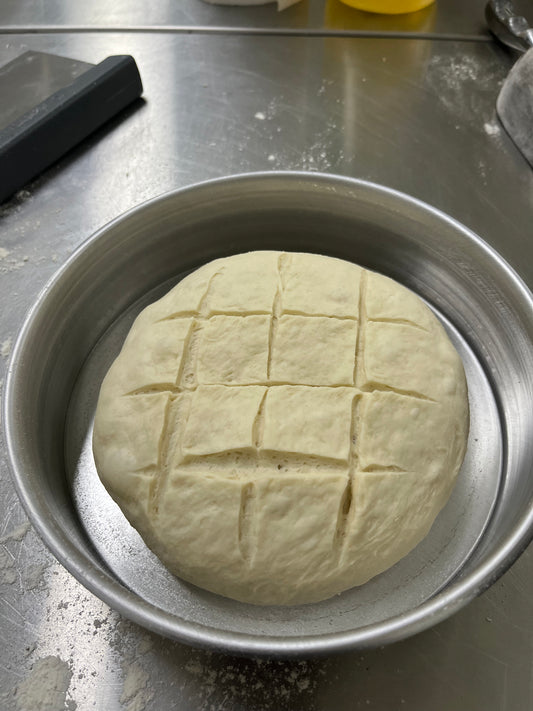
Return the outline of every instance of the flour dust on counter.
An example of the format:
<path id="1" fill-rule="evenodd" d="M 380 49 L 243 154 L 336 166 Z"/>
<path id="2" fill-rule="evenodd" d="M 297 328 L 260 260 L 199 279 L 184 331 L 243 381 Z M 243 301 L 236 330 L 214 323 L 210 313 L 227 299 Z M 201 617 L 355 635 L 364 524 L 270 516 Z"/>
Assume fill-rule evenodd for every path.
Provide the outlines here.
<path id="1" fill-rule="evenodd" d="M 0 544 L 4 544 L 10 541 L 15 541 L 19 542 L 22 541 L 31 528 L 31 525 L 29 521 L 27 521 L 17 526 L 8 533 L 3 533 L 0 539 Z"/>
<path id="2" fill-rule="evenodd" d="M 149 703 L 153 698 L 153 692 L 150 688 L 149 683 L 150 678 L 148 672 L 137 662 L 132 662 L 123 665 L 123 690 L 119 700 L 127 711 L 144 711 Z"/>
<path id="3" fill-rule="evenodd" d="M 18 214 L 22 211 L 25 202 L 34 199 L 31 190 L 23 189 L 16 193 L 6 202 L 0 204 L 0 218 L 3 218 L 14 213 Z M 34 183 L 36 185 L 44 179 L 38 177 Z"/>
<path id="4" fill-rule="evenodd" d="M 16 711 L 75 711 L 77 704 L 71 699 L 66 699 L 72 676 L 72 671 L 68 663 L 57 656 L 50 655 L 39 659 L 34 663 L 30 672 L 17 686 L 14 693 Z"/>
<path id="5" fill-rule="evenodd" d="M 314 711 L 318 690 L 325 683 L 329 661 L 291 660 L 287 661 L 233 658 L 214 653 L 192 650 L 188 653 L 184 666 L 185 678 L 176 690 L 185 699 L 188 695 L 189 687 L 197 689 L 195 697 L 190 699 L 190 704 L 198 711 L 296 711 Z M 171 664 L 176 664 L 179 658 L 175 658 Z M 176 652 L 180 649 L 179 645 L 175 645 Z"/>
<path id="6" fill-rule="evenodd" d="M 487 105 L 493 110 L 498 92 L 508 70 L 507 63 L 494 53 L 488 61 L 477 56 L 463 53 L 458 50 L 457 55 L 443 54 L 435 54 L 429 62 L 426 72 L 425 83 L 437 96 L 440 103 L 454 119 L 458 126 L 465 127 L 473 125 L 484 127 L 488 122 L 493 120 L 493 115 L 487 115 Z"/>
<path id="7" fill-rule="evenodd" d="M 23 658 L 17 660 L 20 675 L 10 692 L 10 704 L 5 711 L 25 711 L 25 706 L 17 707 L 15 703 L 21 682 L 24 682 L 22 700 L 26 699 L 43 668 L 57 671 L 59 682 L 66 682 L 65 669 L 70 670 L 69 683 L 57 706 L 33 706 L 30 711 L 87 711 L 94 709 L 114 711 L 121 709 L 134 710 L 118 704 L 122 684 L 120 668 L 121 646 L 111 644 L 115 629 L 120 617 L 80 585 L 60 564 L 48 558 L 44 560 L 35 560 L 31 570 L 21 571 L 21 586 L 27 598 L 32 596 L 34 600 L 42 599 L 41 608 L 42 614 L 29 617 L 24 623 L 27 651 Z M 135 645 L 121 639 L 121 645 L 135 649 Z M 63 692 L 63 685 L 59 685 L 56 690 Z M 60 659 L 61 664 L 50 660 L 54 658 Z M 48 660 L 44 666 L 41 660 Z"/>
<path id="8" fill-rule="evenodd" d="M 12 585 L 17 579 L 17 573 L 15 565 L 15 560 L 4 548 L 0 548 L 0 585 Z"/>
<path id="9" fill-rule="evenodd" d="M 167 708 L 171 708 L 169 699 L 176 699 L 176 708 L 191 709 L 197 711 L 315 711 L 317 695 L 327 684 L 327 671 L 331 663 L 329 660 L 289 660 L 283 661 L 252 658 L 237 658 L 214 652 L 194 649 L 142 629 L 128 620 L 111 618 L 104 623 L 95 636 L 108 645 L 110 654 L 115 657 L 120 671 L 117 693 L 124 711 L 159 711 L 163 697 Z M 81 689 L 76 689 L 77 681 L 74 677 L 72 687 L 74 699 Z M 85 711 L 85 705 L 77 710 Z"/>
<path id="10" fill-rule="evenodd" d="M 50 564 L 49 560 L 42 563 L 31 565 L 25 573 L 22 581 L 24 590 L 29 591 L 33 591 L 44 587 L 45 583 L 45 573 Z"/>
<path id="11" fill-rule="evenodd" d="M 95 619 L 93 624 L 99 629 L 105 624 L 107 629 L 106 636 L 109 647 L 115 654 L 119 665 L 121 676 L 121 685 L 119 693 L 119 700 L 122 708 L 126 711 L 151 711 L 158 708 L 157 696 L 155 692 L 151 673 L 147 669 L 155 669 L 150 655 L 154 647 L 154 640 L 160 640 L 165 643 L 163 639 L 141 629 L 134 624 L 125 619 L 120 619 L 114 624 L 107 620 L 99 620 Z"/>
<path id="12" fill-rule="evenodd" d="M 49 557 L 43 559 L 32 557 L 32 563 L 21 557 L 21 546 L 12 544 L 21 544 L 32 529 L 30 522 L 26 521 L 12 528 L 9 532 L 0 535 L 0 584 L 11 585 L 20 580 L 20 587 L 23 592 L 34 591 L 45 588 L 45 573 L 50 564 Z M 26 549 L 31 546 L 31 542 L 24 545 Z M 0 381 L 0 393 L 4 382 Z"/>
<path id="13" fill-rule="evenodd" d="M 0 273 L 5 273 L 17 271 L 23 268 L 29 261 L 29 255 L 25 255 L 21 258 L 12 258 L 8 260 L 4 259 L 0 268 Z"/>
<path id="14" fill-rule="evenodd" d="M 9 337 L 2 341 L 0 345 L 0 356 L 7 359 L 10 355 L 12 346 L 12 339 L 13 338 Z"/>
<path id="15" fill-rule="evenodd" d="M 287 145 L 283 138 L 292 125 L 296 126 L 297 119 L 287 98 L 283 94 L 273 97 L 254 114 L 257 123 L 253 129 L 268 146 L 265 155 L 269 169 L 284 170 L 300 170 L 322 172 L 336 172 L 344 161 L 343 142 L 339 140 L 339 127 L 335 116 L 330 117 L 312 131 L 312 141 L 304 147 L 291 144 Z M 317 89 L 315 101 L 319 103 L 339 103 L 340 99 L 334 99 L 328 92 L 332 83 L 323 79 Z M 243 146 L 238 150 L 244 150 Z"/>
<path id="16" fill-rule="evenodd" d="M 495 116 L 491 120 L 486 122 L 483 127 L 485 132 L 488 136 L 499 136 L 501 133 L 501 128 Z"/>
<path id="17" fill-rule="evenodd" d="M 0 585 L 12 585 L 18 580 L 19 576 L 17 570 L 17 559 L 16 552 L 11 550 L 8 546 L 11 542 L 21 543 L 31 527 L 30 522 L 24 522 L 7 533 L 4 533 L 0 538 Z"/>

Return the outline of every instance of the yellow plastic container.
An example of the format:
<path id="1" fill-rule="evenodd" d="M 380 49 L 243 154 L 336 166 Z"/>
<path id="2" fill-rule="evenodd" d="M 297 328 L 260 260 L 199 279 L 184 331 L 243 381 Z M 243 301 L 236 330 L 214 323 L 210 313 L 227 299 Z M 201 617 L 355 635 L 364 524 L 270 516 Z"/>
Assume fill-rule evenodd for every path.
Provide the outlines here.
<path id="1" fill-rule="evenodd" d="M 345 4 L 357 9 L 369 12 L 388 14 L 399 14 L 417 11 L 426 7 L 433 3 L 435 0 L 340 0 Z"/>

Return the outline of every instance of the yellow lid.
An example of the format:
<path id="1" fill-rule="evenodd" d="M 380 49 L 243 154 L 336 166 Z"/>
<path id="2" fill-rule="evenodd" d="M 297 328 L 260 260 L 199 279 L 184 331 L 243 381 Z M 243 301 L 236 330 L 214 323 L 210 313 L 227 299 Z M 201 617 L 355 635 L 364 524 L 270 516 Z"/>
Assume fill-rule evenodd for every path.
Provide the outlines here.
<path id="1" fill-rule="evenodd" d="M 340 0 L 345 4 L 358 9 L 370 12 L 389 14 L 396 14 L 407 13 L 417 11 L 431 4 L 435 0 Z"/>

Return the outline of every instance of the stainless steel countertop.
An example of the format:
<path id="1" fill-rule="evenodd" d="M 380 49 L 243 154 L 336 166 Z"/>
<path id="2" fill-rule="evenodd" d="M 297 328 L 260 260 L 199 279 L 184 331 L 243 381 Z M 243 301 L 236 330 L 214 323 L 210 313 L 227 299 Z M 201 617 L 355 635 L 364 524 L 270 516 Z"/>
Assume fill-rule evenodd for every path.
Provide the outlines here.
<path id="1" fill-rule="evenodd" d="M 363 32 L 428 33 L 439 35 L 452 35 L 489 37 L 483 17 L 486 0 L 439 0 L 436 4 L 416 13 L 392 16 L 361 12 L 342 4 L 339 0 L 305 0 L 279 13 L 275 4 L 249 7 L 216 6 L 197 0 L 171 0 L 149 3 L 144 0 L 116 0 L 111 4 L 105 0 L 94 0 L 88 4 L 73 0 L 20 0 L 3 0 L 0 10 L 0 28 L 19 26 L 38 28 L 49 26 L 67 27 L 72 26 L 129 28 L 143 26 L 177 27 L 200 29 L 229 28 L 250 29 L 267 28 L 275 30 L 342 30 Z M 514 0 L 515 8 L 531 20 L 533 11 L 530 0 Z"/>
<path id="2" fill-rule="evenodd" d="M 0 380 L 2 384 L 12 342 L 37 293 L 75 247 L 101 225 L 135 204 L 170 189 L 215 176 L 271 168 L 317 170 L 370 179 L 415 195 L 459 219 L 493 245 L 532 287 L 533 267 L 530 224 L 533 213 L 533 173 L 499 126 L 493 109 L 498 89 L 511 64 L 509 56 L 492 43 L 373 38 L 355 39 L 196 34 L 98 33 L 8 34 L 0 37 L 0 65 L 28 49 L 50 51 L 95 63 L 110 54 L 131 53 L 137 60 L 145 87 L 145 100 L 104 128 L 0 208 L 0 288 L 4 306 L 0 319 Z M 3 643 L 0 653 L 0 709 L 27 709 L 28 695 L 55 677 L 57 701 L 49 709 L 154 711 L 158 709 L 231 711 L 363 709 L 422 711 L 523 711 L 533 707 L 533 608 L 529 592 L 533 582 L 533 548 L 529 548 L 507 574 L 487 592 L 449 620 L 420 635 L 387 648 L 312 661 L 264 661 L 238 659 L 192 649 L 154 636 L 123 619 L 80 586 L 50 555 L 29 525 L 15 494 L 4 457 L 0 463 L 0 621 Z M 7 2 L 0 11 L 0 25 L 25 22 L 41 2 Z M 88 22 L 64 2 L 31 20 Z M 127 8 L 124 0 L 104 19 L 111 24 L 125 18 L 112 13 Z M 140 22 L 140 4 L 130 3 L 132 22 Z M 168 17 L 177 22 L 178 3 L 167 4 Z M 194 7 L 195 0 L 182 0 L 182 9 Z M 264 19 L 271 10 L 255 8 Z M 201 6 L 209 18 L 215 9 Z"/>

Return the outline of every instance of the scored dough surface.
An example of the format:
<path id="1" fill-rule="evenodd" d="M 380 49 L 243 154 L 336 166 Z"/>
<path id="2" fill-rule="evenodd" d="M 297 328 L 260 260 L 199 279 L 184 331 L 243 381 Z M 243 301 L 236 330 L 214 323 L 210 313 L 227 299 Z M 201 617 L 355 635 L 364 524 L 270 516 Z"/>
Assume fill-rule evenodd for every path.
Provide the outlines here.
<path id="1" fill-rule="evenodd" d="M 464 457 L 468 433 L 468 399 L 462 362 L 438 320 L 416 295 L 388 278 L 344 261 L 313 254 L 252 252 L 210 262 L 193 273 L 139 315 L 102 385 L 94 424 L 93 447 L 99 477 L 133 526 L 167 567 L 178 577 L 220 594 L 254 604 L 301 604 L 321 600 L 364 582 L 393 565 L 420 542 L 449 497 Z"/>

